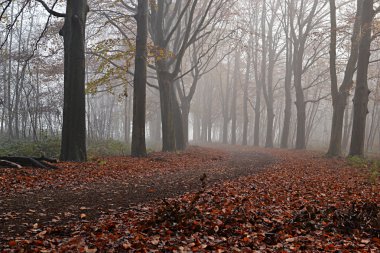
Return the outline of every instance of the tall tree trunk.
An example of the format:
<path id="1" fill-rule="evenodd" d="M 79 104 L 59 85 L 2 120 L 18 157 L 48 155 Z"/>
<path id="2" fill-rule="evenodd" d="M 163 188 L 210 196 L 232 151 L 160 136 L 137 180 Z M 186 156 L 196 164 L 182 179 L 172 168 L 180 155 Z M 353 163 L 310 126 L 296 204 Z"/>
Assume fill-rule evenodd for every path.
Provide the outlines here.
<path id="1" fill-rule="evenodd" d="M 126 144 L 130 144 L 130 123 L 131 109 L 130 111 L 131 103 L 132 99 L 128 96 L 126 96 L 124 102 L 124 141 Z"/>
<path id="2" fill-rule="evenodd" d="M 267 50 L 266 41 L 266 36 L 265 32 L 266 22 L 266 0 L 262 0 L 262 10 L 261 21 L 261 26 L 262 54 L 261 69 L 260 78 L 256 78 L 256 101 L 254 111 L 255 109 L 255 114 L 254 137 L 254 146 L 259 146 L 260 142 L 260 129 L 261 107 L 261 93 L 263 86 L 263 82 L 265 82 L 266 74 L 266 48 Z M 257 68 L 258 54 L 258 50 L 256 50 L 256 64 L 255 62 L 256 68 L 256 75 L 258 71 Z M 256 41 L 256 45 L 258 46 L 258 41 Z"/>
<path id="3" fill-rule="evenodd" d="M 292 65 L 293 47 L 290 42 L 289 44 L 289 39 L 287 36 L 286 43 L 286 65 L 285 82 L 284 86 L 285 94 L 285 100 L 284 119 L 281 138 L 281 142 L 280 147 L 283 148 L 288 148 L 289 139 L 290 127 L 291 118 L 292 102 L 291 88 L 292 74 Z"/>
<path id="4" fill-rule="evenodd" d="M 214 88 L 211 84 L 208 88 L 208 89 L 207 93 L 209 97 L 207 107 L 207 118 L 206 116 L 207 122 L 207 142 L 211 143 L 212 141 L 212 120 L 213 102 L 213 94 Z"/>
<path id="5" fill-rule="evenodd" d="M 175 151 L 176 149 L 175 137 L 174 120 L 174 114 L 173 110 L 174 106 L 172 104 L 172 89 L 174 89 L 173 84 L 173 78 L 171 74 L 163 69 L 157 71 L 158 81 L 160 89 L 159 88 L 160 94 L 161 113 L 162 129 L 162 151 L 166 152 Z M 162 64 L 158 64 L 159 67 Z"/>
<path id="6" fill-rule="evenodd" d="M 237 128 L 236 130 L 237 120 L 236 110 L 237 96 L 237 90 L 240 83 L 240 50 L 236 49 L 235 57 L 234 74 L 232 92 L 231 111 L 230 110 L 231 120 L 231 144 L 234 145 L 236 144 L 236 134 Z"/>
<path id="7" fill-rule="evenodd" d="M 183 123 L 183 119 L 182 114 L 177 97 L 175 92 L 176 92 L 174 88 L 173 87 L 171 97 L 172 95 L 172 102 L 174 119 L 173 119 L 175 134 L 175 141 L 176 149 L 181 150 L 185 150 L 186 148 L 186 142 L 184 137 L 184 133 L 183 128 L 184 130 Z"/>
<path id="8" fill-rule="evenodd" d="M 341 150 L 345 152 L 347 152 L 351 128 L 352 127 L 353 113 L 347 105 L 346 107 L 344 115 L 344 124 L 343 135 L 342 146 Z M 347 104 L 347 102 L 345 103 Z"/>
<path id="9" fill-rule="evenodd" d="M 182 117 L 183 135 L 185 143 L 185 145 L 188 145 L 189 139 L 189 123 L 190 105 L 190 100 L 189 102 L 186 98 L 181 104 Z"/>
<path id="10" fill-rule="evenodd" d="M 351 142 L 349 156 L 363 156 L 364 154 L 365 131 L 366 121 L 368 110 L 367 106 L 369 93 L 367 75 L 368 77 L 368 69 L 370 54 L 370 50 L 372 31 L 372 24 L 374 15 L 373 4 L 373 0 L 363 0 L 362 13 L 361 17 L 362 21 L 361 26 L 361 37 L 359 45 L 358 65 L 357 72 L 357 78 L 354 99 L 354 108 L 353 125 L 351 137 Z"/>
<path id="11" fill-rule="evenodd" d="M 133 114 L 132 140 L 131 149 L 131 155 L 135 157 L 142 157 L 147 155 L 146 150 L 145 135 L 146 113 L 146 93 L 147 71 L 147 43 L 148 25 L 147 27 L 148 19 L 148 0 L 139 0 L 138 3 L 136 19 L 137 23 L 136 48 L 135 61 L 134 83 Z"/>
<path id="12" fill-rule="evenodd" d="M 230 120 L 229 104 L 230 98 L 230 88 L 231 84 L 230 75 L 231 63 L 230 59 L 228 59 L 227 72 L 227 79 L 226 86 L 223 98 L 224 98 L 222 102 L 223 114 L 223 144 L 227 144 L 228 142 L 228 127 Z M 223 93 L 223 87 L 221 87 L 222 91 Z"/>
<path id="13" fill-rule="evenodd" d="M 343 81 L 338 91 L 335 61 L 336 57 L 336 33 L 337 29 L 336 22 L 336 13 L 335 0 L 330 0 L 331 35 L 330 52 L 330 66 L 331 88 L 333 107 L 333 113 L 329 149 L 327 153 L 328 156 L 339 156 L 342 152 L 342 137 L 344 116 L 347 100 L 349 96 L 349 92 L 353 84 L 352 78 L 354 74 L 358 56 L 358 49 L 360 34 L 360 19 L 362 0 L 357 0 L 357 8 L 355 20 L 353 28 L 353 33 L 351 39 L 351 47 L 350 56 L 346 66 L 346 68 Z"/>
<path id="14" fill-rule="evenodd" d="M 297 112 L 297 122 L 296 141 L 295 145 L 296 149 L 306 149 L 306 141 L 305 137 L 306 131 L 306 107 L 303 90 L 302 83 L 302 68 L 303 52 L 304 46 L 302 43 L 295 52 L 294 59 L 294 83 L 296 94 L 296 103 L 295 101 Z"/>
<path id="15" fill-rule="evenodd" d="M 12 55 L 13 35 L 13 31 L 11 31 L 9 36 L 8 51 L 8 57 L 9 55 L 8 62 L 8 70 L 7 85 L 5 90 L 4 91 L 6 94 L 6 98 L 5 102 L 7 110 L 7 128 L 8 136 L 9 138 L 13 138 L 13 119 L 11 97 L 11 89 L 12 69 Z M 16 2 L 12 2 L 11 13 L 11 23 L 13 22 L 14 4 Z"/>
<path id="16" fill-rule="evenodd" d="M 248 89 L 250 80 L 251 62 L 251 56 L 250 49 L 248 49 L 247 52 L 247 56 L 246 69 L 244 85 L 243 104 L 243 128 L 242 145 L 247 145 L 248 140 L 248 126 L 249 122 L 248 111 Z M 253 32 L 252 31 L 250 36 L 249 43 L 249 47 L 251 46 L 252 36 Z"/>
<path id="17" fill-rule="evenodd" d="M 195 115 L 194 113 L 193 118 L 194 122 L 193 131 L 193 141 L 196 142 L 200 141 L 201 133 L 201 126 L 200 119 L 199 115 Z"/>
<path id="18" fill-rule="evenodd" d="M 378 105 L 375 98 L 374 98 L 371 116 L 371 122 L 369 126 L 369 131 L 367 139 L 366 152 L 372 150 L 376 134 L 376 130 L 378 126 L 377 124 L 378 122 L 377 117 L 378 111 L 377 109 Z"/>
<path id="19" fill-rule="evenodd" d="M 267 37 L 267 44 L 264 36 L 263 39 L 263 56 L 262 75 L 264 75 L 263 80 L 263 91 L 264 97 L 266 104 L 267 118 L 266 123 L 266 135 L 265 146 L 270 148 L 273 147 L 273 139 L 274 117 L 275 117 L 274 112 L 273 87 L 273 74 L 276 62 L 278 58 L 277 52 L 278 48 L 278 44 L 274 38 L 273 29 L 275 23 L 275 19 L 276 15 L 272 14 L 272 16 L 268 25 L 268 31 L 266 35 Z M 272 11 L 275 12 L 279 6 L 279 1 L 276 1 L 276 5 Z M 266 64 L 266 55 L 268 52 L 268 67 Z M 265 24 L 262 29 L 265 34 Z M 267 68 L 267 72 L 265 72 L 265 68 Z M 266 9 L 265 7 L 264 13 Z"/>
<path id="20" fill-rule="evenodd" d="M 67 0 L 66 15 L 64 26 L 61 31 L 64 38 L 64 97 L 63 122 L 62 133 L 62 142 L 60 159 L 64 161 L 84 161 L 87 159 L 86 148 L 86 126 L 85 103 L 85 26 L 88 7 L 86 0 Z"/>

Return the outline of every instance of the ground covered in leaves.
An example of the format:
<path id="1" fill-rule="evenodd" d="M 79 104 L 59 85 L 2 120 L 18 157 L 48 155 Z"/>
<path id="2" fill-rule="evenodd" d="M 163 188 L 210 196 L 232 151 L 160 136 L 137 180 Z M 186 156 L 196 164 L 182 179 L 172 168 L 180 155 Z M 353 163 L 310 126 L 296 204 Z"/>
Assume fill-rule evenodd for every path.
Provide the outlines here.
<path id="1" fill-rule="evenodd" d="M 161 252 L 165 251 L 192 252 L 317 252 L 380 252 L 380 197 L 378 180 L 374 181 L 367 167 L 351 168 L 344 159 L 328 159 L 314 152 L 259 149 L 236 147 L 222 149 L 194 148 L 179 154 L 168 154 L 156 153 L 145 159 L 119 158 L 105 159 L 83 164 L 60 164 L 63 169 L 59 171 L 21 170 L 0 170 L 1 188 L 0 223 L 7 225 L 0 228 L 0 250 L 7 252 L 23 250 L 27 252 L 113 252 Z"/>

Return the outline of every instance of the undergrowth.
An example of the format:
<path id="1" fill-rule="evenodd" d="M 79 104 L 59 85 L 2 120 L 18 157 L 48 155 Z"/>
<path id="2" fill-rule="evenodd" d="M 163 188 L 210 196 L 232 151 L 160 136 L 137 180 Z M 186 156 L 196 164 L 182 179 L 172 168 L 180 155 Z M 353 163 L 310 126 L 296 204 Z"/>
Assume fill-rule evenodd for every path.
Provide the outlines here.
<path id="1" fill-rule="evenodd" d="M 17 156 L 38 157 L 42 156 L 52 158 L 59 158 L 60 152 L 61 142 L 60 138 L 54 137 L 47 137 L 37 141 L 31 140 L 10 140 L 5 138 L 0 140 L 0 156 Z M 96 141 L 88 141 L 87 146 L 87 155 L 89 160 L 99 158 L 97 157 L 116 156 L 122 156 L 130 154 L 130 147 L 123 142 L 115 140 L 98 140 Z"/>
<path id="2" fill-rule="evenodd" d="M 377 184 L 379 180 L 380 174 L 380 161 L 378 160 L 367 159 L 362 157 L 356 156 L 352 156 L 347 158 L 347 161 L 350 166 L 361 169 L 367 169 L 369 174 L 368 179 L 371 184 Z"/>

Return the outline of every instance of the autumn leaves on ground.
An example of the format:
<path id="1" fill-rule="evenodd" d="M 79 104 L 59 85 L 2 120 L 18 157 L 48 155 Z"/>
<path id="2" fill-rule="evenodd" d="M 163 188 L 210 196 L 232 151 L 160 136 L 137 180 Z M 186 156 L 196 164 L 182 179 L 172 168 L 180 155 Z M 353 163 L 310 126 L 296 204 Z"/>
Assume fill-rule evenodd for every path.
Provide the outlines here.
<path id="1" fill-rule="evenodd" d="M 61 163 L 58 170 L 20 169 L 0 169 L 0 252 L 161 252 L 166 251 L 189 252 L 300 252 L 354 252 L 380 252 L 380 210 L 379 177 L 365 163 L 353 166 L 344 159 L 327 159 L 320 153 L 313 152 L 235 147 L 202 148 L 192 147 L 183 153 L 154 153 L 143 159 L 123 157 L 100 159 L 81 164 Z"/>

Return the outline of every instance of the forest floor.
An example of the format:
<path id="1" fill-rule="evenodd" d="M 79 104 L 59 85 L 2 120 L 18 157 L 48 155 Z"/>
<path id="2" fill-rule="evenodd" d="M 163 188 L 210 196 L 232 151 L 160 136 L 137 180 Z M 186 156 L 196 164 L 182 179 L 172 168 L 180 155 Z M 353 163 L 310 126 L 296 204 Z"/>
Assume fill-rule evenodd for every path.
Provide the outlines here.
<path id="1" fill-rule="evenodd" d="M 347 164 L 345 159 L 329 159 L 316 152 L 229 146 L 215 147 L 191 147 L 187 151 L 178 153 L 152 153 L 146 158 L 116 157 L 102 158 L 86 163 L 59 163 L 60 170 L 22 169 L 0 169 L 0 252 L 106 252 L 156 252 L 168 251 L 187 252 L 225 252 L 298 252 L 331 251 L 350 252 L 355 251 L 380 252 L 380 178 L 374 179 L 369 167 L 364 165 L 355 168 Z"/>

